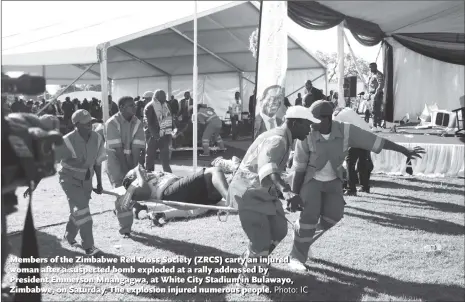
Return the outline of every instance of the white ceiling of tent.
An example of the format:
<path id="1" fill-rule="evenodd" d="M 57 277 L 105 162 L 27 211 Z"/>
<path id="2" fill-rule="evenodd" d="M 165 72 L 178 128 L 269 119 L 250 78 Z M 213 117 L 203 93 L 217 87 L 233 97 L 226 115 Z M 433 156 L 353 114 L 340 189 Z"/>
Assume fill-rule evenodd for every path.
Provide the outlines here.
<path id="1" fill-rule="evenodd" d="M 399 33 L 426 33 L 430 32 L 435 33 L 465 33 L 465 21 L 464 19 L 465 1 L 317 1 L 328 7 L 345 15 L 362 19 L 378 24 L 383 31 L 388 34 Z"/>
<path id="2" fill-rule="evenodd" d="M 108 41 L 111 46 L 108 51 L 108 76 L 113 79 L 122 79 L 171 75 L 192 75 L 193 57 L 193 44 L 189 39 L 193 40 L 192 2 L 163 2 L 162 9 L 157 11 L 156 19 L 149 14 L 142 18 L 140 11 L 155 11 L 155 7 L 160 7 L 160 1 L 136 3 L 141 6 L 137 13 L 105 19 L 98 22 L 87 22 L 82 28 L 73 23 L 59 24 L 2 38 L 2 71 L 21 71 L 41 75 L 45 64 L 45 75 L 49 83 L 67 83 L 77 77 L 89 63 L 97 63 L 97 45 Z M 256 63 L 249 49 L 249 37 L 258 26 L 259 13 L 256 5 L 249 2 L 216 2 L 198 1 L 198 50 L 198 73 L 245 72 L 254 71 Z M 298 69 L 324 68 L 320 62 L 294 38 L 290 32 L 288 43 L 288 70 Z M 80 82 L 99 82 L 99 64 L 95 64 L 91 73 L 85 74 Z M 184 10 L 178 13 L 178 8 L 183 5 L 192 6 L 192 9 Z"/>

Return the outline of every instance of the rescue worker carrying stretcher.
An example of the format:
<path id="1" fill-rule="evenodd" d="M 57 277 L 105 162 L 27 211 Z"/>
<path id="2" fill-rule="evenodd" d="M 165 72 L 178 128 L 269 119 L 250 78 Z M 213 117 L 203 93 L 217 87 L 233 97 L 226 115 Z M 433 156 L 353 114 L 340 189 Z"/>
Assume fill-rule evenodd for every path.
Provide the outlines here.
<path id="1" fill-rule="evenodd" d="M 294 139 L 304 140 L 309 133 L 311 124 L 320 121 L 312 116 L 310 109 L 300 106 L 294 106 L 289 108 L 286 114 L 286 121 L 281 126 L 274 128 L 259 135 L 248 149 L 230 184 L 228 198 L 231 203 L 237 203 L 239 215 L 242 227 L 250 242 L 245 255 L 244 266 L 253 269 L 267 265 L 260 261 L 251 261 L 247 258 L 256 258 L 267 257 L 285 237 L 287 233 L 287 222 L 282 204 L 278 196 L 278 190 L 282 193 L 284 199 L 290 203 L 290 210 L 295 211 L 302 203 L 300 196 L 292 192 L 290 185 L 285 182 L 281 174 L 285 171 L 288 158 Z M 247 274 L 241 274 L 239 278 L 243 280 L 249 279 Z"/>
<path id="2" fill-rule="evenodd" d="M 101 252 L 94 245 L 94 241 L 92 228 L 93 223 L 89 208 L 89 203 L 92 191 L 92 180 L 94 173 L 97 180 L 97 189 L 93 191 L 100 195 L 102 191 L 101 164 L 106 158 L 104 143 L 103 138 L 98 134 L 92 130 L 92 118 L 89 112 L 80 108 L 72 114 L 71 121 L 75 128 L 73 131 L 63 137 L 64 144 L 55 147 L 55 160 L 60 161 L 61 167 L 58 172 L 59 176 L 59 181 L 67 197 L 70 211 L 69 221 L 66 226 L 66 230 L 64 238 L 71 246 L 75 247 L 79 246 L 75 239 L 79 231 L 82 241 L 82 247 L 87 255 L 95 255 Z M 28 189 L 23 196 L 29 195 Z"/>
<path id="3" fill-rule="evenodd" d="M 124 177 L 129 171 L 138 165 L 140 155 L 145 146 L 143 127 L 140 120 L 135 115 L 135 103 L 132 97 L 123 96 L 118 101 L 119 112 L 108 119 L 105 124 L 105 128 L 104 132 L 106 144 L 106 150 L 108 158 L 107 165 L 107 173 L 111 183 L 114 188 L 121 186 Z M 132 210 L 124 211 L 115 204 L 115 214 L 119 222 L 120 228 L 119 233 L 125 237 L 129 237 L 131 228 L 133 221 L 133 215 Z M 134 208 L 138 211 L 145 208 L 138 204 L 134 204 Z"/>
<path id="4" fill-rule="evenodd" d="M 336 121 L 332 120 L 333 106 L 330 102 L 319 100 L 312 104 L 309 108 L 314 116 L 322 121 L 318 124 L 313 125 L 311 134 L 304 139 L 296 142 L 294 157 L 295 176 L 293 182 L 293 192 L 300 194 L 305 202 L 304 208 L 295 224 L 294 240 L 291 252 L 289 265 L 291 269 L 298 271 L 304 271 L 308 268 L 304 265 L 308 258 L 311 258 L 310 247 L 321 235 L 339 222 L 343 216 L 345 203 L 343 195 L 342 180 L 342 165 L 348 152 L 349 148 L 358 148 L 378 153 L 382 150 L 390 150 L 404 154 L 408 158 L 421 158 L 421 154 L 425 153 L 424 149 L 420 147 L 409 149 L 351 124 Z"/>

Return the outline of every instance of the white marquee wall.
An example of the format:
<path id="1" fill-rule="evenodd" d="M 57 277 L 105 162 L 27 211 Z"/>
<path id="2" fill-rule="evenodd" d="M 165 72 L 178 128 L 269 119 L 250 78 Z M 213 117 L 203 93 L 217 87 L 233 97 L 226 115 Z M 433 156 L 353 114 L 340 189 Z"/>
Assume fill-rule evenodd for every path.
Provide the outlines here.
<path id="1" fill-rule="evenodd" d="M 217 74 L 198 75 L 198 99 L 200 103 L 204 103 L 214 108 L 217 113 L 220 117 L 224 116 L 227 110 L 229 102 L 234 98 L 234 93 L 239 90 L 240 83 L 238 73 L 221 73 Z M 144 78 L 117 80 L 113 81 L 112 95 L 114 100 L 118 100 L 121 96 L 142 96 L 144 92 L 158 89 L 162 89 L 168 92 L 168 77 L 150 77 Z M 315 78 L 322 74 L 324 71 L 320 69 L 313 69 L 309 70 L 298 70 L 288 71 L 286 81 L 286 94 L 289 94 L 303 86 L 306 80 Z M 190 91 L 192 95 L 192 76 L 174 76 L 172 79 L 172 93 L 179 102 L 182 98 L 185 91 Z M 253 94 L 254 85 L 245 79 L 242 82 L 243 93 L 242 97 L 243 101 L 243 111 L 248 111 L 249 97 Z M 320 89 L 325 93 L 325 80 L 324 76 L 313 82 L 314 86 Z M 304 87 L 288 98 L 292 105 L 297 97 L 297 92 L 304 94 Z M 253 82 L 255 81 L 255 72 L 244 73 L 244 77 Z"/>

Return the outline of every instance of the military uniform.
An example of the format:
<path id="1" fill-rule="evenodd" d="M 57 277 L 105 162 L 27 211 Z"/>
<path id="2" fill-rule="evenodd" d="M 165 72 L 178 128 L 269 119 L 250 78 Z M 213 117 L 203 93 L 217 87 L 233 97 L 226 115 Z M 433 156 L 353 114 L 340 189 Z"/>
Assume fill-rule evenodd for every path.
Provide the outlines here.
<path id="1" fill-rule="evenodd" d="M 384 78 L 383 74 L 378 71 L 375 73 L 371 73 L 368 83 L 369 83 L 369 96 L 372 103 L 373 113 L 373 127 L 381 126 L 382 115 L 383 107 L 382 109 L 383 102 L 383 98 Z M 378 95 L 375 95 L 377 89 L 381 90 Z"/>
<path id="2" fill-rule="evenodd" d="M 118 187 L 122 185 L 122 182 L 125 176 L 134 166 L 129 166 L 127 171 L 122 169 L 123 168 L 117 157 L 115 148 L 122 148 L 125 156 L 132 156 L 134 165 L 138 164 L 139 155 L 141 151 L 145 146 L 144 133 L 140 120 L 134 115 L 130 121 L 128 121 L 124 118 L 121 113 L 117 113 L 105 122 L 105 130 L 106 150 L 108 158 L 107 165 L 107 171 L 110 181 L 114 187 Z M 119 232 L 122 234 L 130 233 L 133 221 L 132 209 L 124 211 L 116 205 L 116 213 L 120 226 Z"/>

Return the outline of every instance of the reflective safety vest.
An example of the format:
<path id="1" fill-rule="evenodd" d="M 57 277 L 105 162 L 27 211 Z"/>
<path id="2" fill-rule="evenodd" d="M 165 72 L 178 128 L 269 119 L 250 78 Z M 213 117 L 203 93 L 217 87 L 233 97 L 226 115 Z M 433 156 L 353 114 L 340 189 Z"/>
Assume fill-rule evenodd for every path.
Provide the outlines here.
<path id="1" fill-rule="evenodd" d="M 89 140 L 85 142 L 76 130 L 74 130 L 63 137 L 64 143 L 66 147 L 71 153 L 71 158 L 68 158 L 61 161 L 61 168 L 60 173 L 69 175 L 78 180 L 87 180 L 92 179 L 93 173 L 94 172 L 93 167 L 97 162 L 100 162 L 99 155 L 100 148 L 103 148 L 103 138 L 97 133 L 92 131 Z"/>
<path id="2" fill-rule="evenodd" d="M 119 114 L 115 114 L 106 122 L 106 126 L 104 130 L 106 140 L 105 144 L 106 150 L 115 152 L 114 147 L 117 146 L 122 146 L 124 154 L 128 155 L 132 153 L 131 149 L 133 145 L 139 145 L 143 147 L 145 146 L 145 141 L 141 139 L 143 137 L 135 137 L 141 125 L 141 122 L 138 118 L 134 116 L 131 121 L 131 125 L 132 130 L 129 137 L 127 135 L 123 135 L 121 131 L 121 122 L 120 119 L 124 118 Z M 108 128 L 109 125 L 113 125 L 119 133 L 111 133 L 109 137 L 108 133 L 109 129 Z M 135 127 L 132 127 L 133 123 Z"/>
<path id="3" fill-rule="evenodd" d="M 212 121 L 219 118 L 216 114 L 212 108 L 208 107 L 200 107 L 198 111 L 198 123 L 203 124 L 207 124 Z"/>
<path id="4" fill-rule="evenodd" d="M 168 135 L 172 133 L 172 125 L 173 127 L 172 115 L 167 103 L 163 103 L 163 104 L 156 100 L 155 99 L 152 103 L 160 128 L 160 136 Z"/>
<path id="5" fill-rule="evenodd" d="M 104 125 L 100 123 L 96 123 L 92 125 L 92 130 L 97 133 L 103 138 L 104 138 Z"/>

